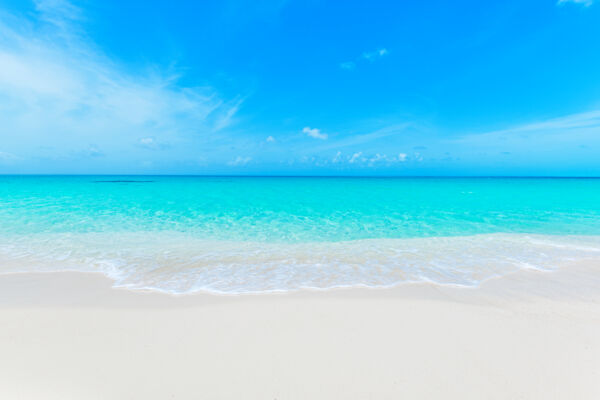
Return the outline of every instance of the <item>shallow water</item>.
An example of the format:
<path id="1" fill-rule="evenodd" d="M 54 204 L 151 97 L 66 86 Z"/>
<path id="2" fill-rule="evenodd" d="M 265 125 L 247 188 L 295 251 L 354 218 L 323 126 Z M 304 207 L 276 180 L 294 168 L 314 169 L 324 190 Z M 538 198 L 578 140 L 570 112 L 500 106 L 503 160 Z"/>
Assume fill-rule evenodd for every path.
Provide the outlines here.
<path id="1" fill-rule="evenodd" d="M 585 258 L 600 260 L 600 179 L 434 178 L 292 178 L 83 176 L 71 177 L 18 177 L 0 176 L 0 272 L 72 270 L 102 272 L 115 279 L 117 285 L 182 293 L 205 291 L 232 293 L 364 285 L 385 286 L 417 281 L 473 286 L 486 279 L 525 268 L 553 269 L 567 262 Z"/>

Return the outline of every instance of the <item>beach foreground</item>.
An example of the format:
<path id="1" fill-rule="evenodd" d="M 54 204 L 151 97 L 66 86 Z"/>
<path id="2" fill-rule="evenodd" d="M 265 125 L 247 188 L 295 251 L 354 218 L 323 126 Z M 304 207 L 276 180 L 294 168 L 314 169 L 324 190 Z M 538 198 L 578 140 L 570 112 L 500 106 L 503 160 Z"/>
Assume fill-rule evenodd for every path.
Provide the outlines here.
<path id="1" fill-rule="evenodd" d="M 111 288 L 111 281 L 100 275 L 80 273 L 19 273 L 0 276 L 0 399 L 334 399 L 396 399 L 400 398 L 463 399 L 600 399 L 600 265 L 582 263 L 554 272 L 523 271 L 489 281 L 474 289 L 418 284 L 386 289 L 344 289 L 259 295 L 219 296 L 202 294 L 179 296 Z"/>

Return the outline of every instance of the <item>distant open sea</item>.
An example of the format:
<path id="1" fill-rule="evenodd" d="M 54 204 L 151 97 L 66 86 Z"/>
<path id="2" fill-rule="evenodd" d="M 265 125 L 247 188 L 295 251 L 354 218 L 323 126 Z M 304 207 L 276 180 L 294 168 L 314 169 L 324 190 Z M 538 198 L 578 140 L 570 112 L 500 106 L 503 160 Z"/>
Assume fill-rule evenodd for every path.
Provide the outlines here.
<path id="1" fill-rule="evenodd" d="M 178 293 L 198 292 L 241 293 L 349 286 L 379 287 L 423 281 L 446 285 L 476 286 L 484 280 L 523 269 L 552 270 L 571 261 L 588 259 L 600 262 L 600 179 L 529 178 L 349 178 L 106 176 L 0 176 L 0 273 L 43 271 L 72 271 L 101 272 L 115 280 L 115 286 Z"/>

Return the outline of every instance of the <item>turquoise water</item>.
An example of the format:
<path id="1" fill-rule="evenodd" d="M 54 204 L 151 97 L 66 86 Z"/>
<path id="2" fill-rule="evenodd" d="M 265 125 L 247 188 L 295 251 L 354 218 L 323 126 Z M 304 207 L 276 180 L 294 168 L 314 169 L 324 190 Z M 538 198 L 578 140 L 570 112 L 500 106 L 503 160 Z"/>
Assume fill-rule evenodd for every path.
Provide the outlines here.
<path id="1" fill-rule="evenodd" d="M 485 279 L 522 268 L 550 269 L 563 262 L 596 257 L 600 249 L 600 179 L 432 178 L 314 178 L 63 176 L 22 177 L 4 176 L 0 180 L 0 272 L 63 270 L 99 271 L 114 278 L 117 285 L 177 292 L 205 290 L 229 293 L 361 285 L 386 286 L 409 281 L 425 280 L 445 284 L 475 285 Z"/>

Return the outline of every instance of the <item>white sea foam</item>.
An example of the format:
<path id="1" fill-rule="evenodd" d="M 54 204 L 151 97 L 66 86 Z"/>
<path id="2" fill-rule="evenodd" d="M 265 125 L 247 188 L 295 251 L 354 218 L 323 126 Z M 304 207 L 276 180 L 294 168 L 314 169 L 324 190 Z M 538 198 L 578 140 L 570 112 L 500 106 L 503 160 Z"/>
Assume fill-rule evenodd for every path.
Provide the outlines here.
<path id="1" fill-rule="evenodd" d="M 0 238 L 0 273 L 51 271 L 68 271 L 101 272 L 115 280 L 115 286 L 137 289 L 148 289 L 180 294 L 204 291 L 220 293 L 244 293 L 295 290 L 305 288 L 324 289 L 343 286 L 387 287 L 407 282 L 425 281 L 443 285 L 475 286 L 487 279 L 523 269 L 552 270 L 567 262 L 582 259 L 600 260 L 600 236 L 568 236 L 509 234 L 492 234 L 468 236 L 403 239 L 373 239 L 338 242 L 291 243 L 274 243 L 201 240 L 181 233 L 171 232 L 81 233 L 18 235 Z"/>

